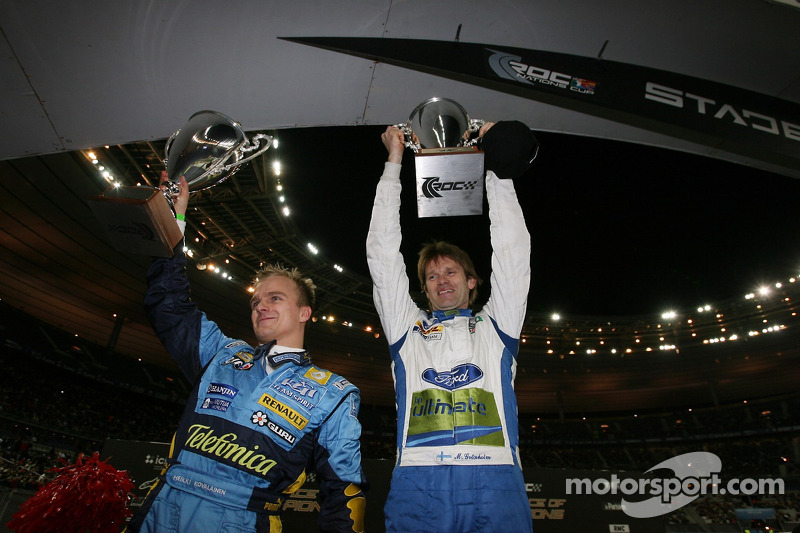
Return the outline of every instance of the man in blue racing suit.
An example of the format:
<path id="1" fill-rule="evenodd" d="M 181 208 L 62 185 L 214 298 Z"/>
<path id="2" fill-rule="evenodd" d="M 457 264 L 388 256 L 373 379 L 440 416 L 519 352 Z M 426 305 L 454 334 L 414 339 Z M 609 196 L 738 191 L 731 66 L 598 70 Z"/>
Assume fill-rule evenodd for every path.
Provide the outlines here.
<path id="1" fill-rule="evenodd" d="M 397 407 L 397 457 L 385 510 L 387 532 L 531 532 L 532 519 L 520 463 L 516 396 L 513 387 L 520 334 L 525 314 L 530 276 L 530 239 L 511 179 L 526 171 L 539 148 L 534 134 L 520 122 L 487 123 L 480 131 L 484 151 L 492 249 L 491 297 L 477 314 L 470 310 L 480 280 L 468 255 L 455 245 L 438 241 L 422 247 L 417 267 L 421 286 L 427 297 L 431 313 L 418 308 L 409 294 L 409 281 L 400 247 L 400 165 L 404 151 L 403 134 L 397 127 L 388 127 L 381 137 L 389 155 L 377 188 L 367 242 L 368 263 L 374 286 L 374 299 L 390 349 Z"/>
<path id="2" fill-rule="evenodd" d="M 149 270 L 145 306 L 158 337 L 194 387 L 172 442 L 169 463 L 126 531 L 159 532 L 278 532 L 282 529 L 280 513 L 284 499 L 304 484 L 307 467 L 313 467 L 320 482 L 319 531 L 362 531 L 366 501 L 361 489 L 366 483 L 361 467 L 358 389 L 342 377 L 314 366 L 303 347 L 305 323 L 311 318 L 315 285 L 294 270 L 271 266 L 259 272 L 251 302 L 251 318 L 258 347 L 224 335 L 191 300 L 184 253 L 178 249 L 172 259 L 156 258 Z M 188 186 L 182 177 L 174 203 L 180 224 L 188 204 Z"/>

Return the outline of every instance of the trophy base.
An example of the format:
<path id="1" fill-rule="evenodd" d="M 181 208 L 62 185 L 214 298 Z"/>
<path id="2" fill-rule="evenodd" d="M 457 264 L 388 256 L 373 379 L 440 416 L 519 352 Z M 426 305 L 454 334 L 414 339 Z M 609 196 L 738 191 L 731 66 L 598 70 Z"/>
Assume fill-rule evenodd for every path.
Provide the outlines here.
<path id="1" fill-rule="evenodd" d="M 484 153 L 473 146 L 467 147 L 421 149 L 415 156 L 416 184 L 418 218 L 478 215 L 483 213 L 484 165 Z"/>
<path id="2" fill-rule="evenodd" d="M 159 188 L 127 186 L 129 187 L 111 187 L 96 197 L 90 198 L 89 205 L 106 232 L 114 248 L 122 252 L 137 255 L 148 255 L 160 257 L 172 257 L 174 248 L 183 237 L 166 198 Z"/>

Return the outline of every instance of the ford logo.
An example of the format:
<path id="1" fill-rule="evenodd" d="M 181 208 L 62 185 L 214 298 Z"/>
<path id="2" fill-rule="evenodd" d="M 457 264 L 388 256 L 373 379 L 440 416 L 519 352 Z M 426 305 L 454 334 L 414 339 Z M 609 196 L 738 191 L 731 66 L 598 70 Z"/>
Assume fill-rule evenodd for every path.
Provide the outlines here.
<path id="1" fill-rule="evenodd" d="M 482 370 L 477 366 L 468 362 L 467 364 L 459 365 L 453 368 L 449 371 L 438 372 L 431 368 L 424 370 L 421 377 L 424 381 L 449 390 L 453 390 L 470 384 L 482 378 L 483 374 Z"/>

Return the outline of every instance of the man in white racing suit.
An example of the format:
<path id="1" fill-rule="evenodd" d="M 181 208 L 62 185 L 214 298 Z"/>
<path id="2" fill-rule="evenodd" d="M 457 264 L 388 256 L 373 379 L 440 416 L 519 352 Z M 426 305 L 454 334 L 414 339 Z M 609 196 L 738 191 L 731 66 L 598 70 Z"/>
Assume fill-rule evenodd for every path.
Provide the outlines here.
<path id="1" fill-rule="evenodd" d="M 409 281 L 400 247 L 400 175 L 404 135 L 397 127 L 388 127 L 381 138 L 389 153 L 377 190 L 367 240 L 368 263 L 374 286 L 374 299 L 390 349 L 397 407 L 397 460 L 385 509 L 386 531 L 466 532 L 532 531 L 532 520 L 519 458 L 517 404 L 513 387 L 520 334 L 525 314 L 530 277 L 530 239 L 511 179 L 527 171 L 539 145 L 528 127 L 518 122 L 487 123 L 480 132 L 484 149 L 492 249 L 491 295 L 484 307 L 475 314 L 468 308 L 475 298 L 480 280 L 467 253 L 452 244 L 437 242 L 426 245 L 419 254 L 418 275 L 430 306 L 430 313 L 419 308 L 409 294 Z"/>

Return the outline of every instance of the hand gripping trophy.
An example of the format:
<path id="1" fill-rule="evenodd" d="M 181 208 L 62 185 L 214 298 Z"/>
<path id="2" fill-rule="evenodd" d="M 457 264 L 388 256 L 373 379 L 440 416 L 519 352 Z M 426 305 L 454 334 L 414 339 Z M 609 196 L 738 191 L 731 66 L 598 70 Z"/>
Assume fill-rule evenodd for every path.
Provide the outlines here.
<path id="1" fill-rule="evenodd" d="M 165 144 L 165 164 L 169 181 L 165 189 L 138 186 L 109 188 L 98 196 L 91 199 L 90 205 L 109 236 L 115 248 L 124 252 L 165 257 L 172 257 L 174 247 L 183 237 L 174 218 L 174 210 L 171 197 L 178 192 L 178 180 L 184 176 L 192 193 L 215 186 L 234 174 L 242 165 L 265 152 L 271 145 L 273 137 L 259 133 L 248 139 L 240 124 L 223 114 L 213 111 L 200 111 L 191 116 L 186 125 L 174 133 Z"/>

